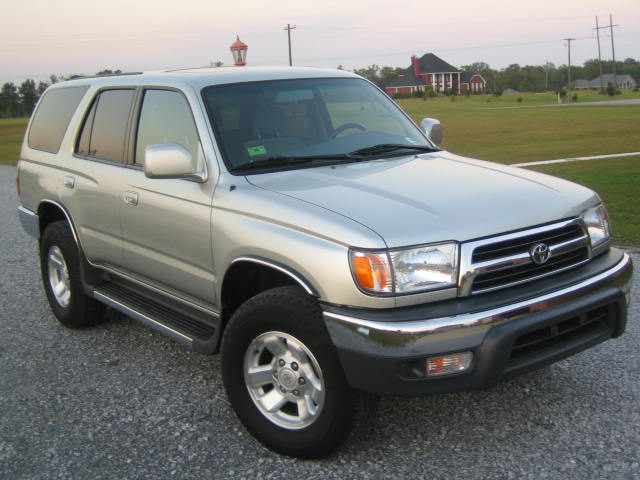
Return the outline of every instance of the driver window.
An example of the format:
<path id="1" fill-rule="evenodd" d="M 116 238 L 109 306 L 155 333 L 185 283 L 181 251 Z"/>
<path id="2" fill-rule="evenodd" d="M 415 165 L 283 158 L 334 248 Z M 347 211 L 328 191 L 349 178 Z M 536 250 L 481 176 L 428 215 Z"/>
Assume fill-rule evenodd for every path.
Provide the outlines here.
<path id="1" fill-rule="evenodd" d="M 161 90 L 146 90 L 144 95 L 137 132 L 135 163 L 140 165 L 144 164 L 144 150 L 149 145 L 168 143 L 178 143 L 187 149 L 195 159 L 197 155 L 199 140 L 197 131 L 189 105 L 183 95 L 175 91 Z"/>

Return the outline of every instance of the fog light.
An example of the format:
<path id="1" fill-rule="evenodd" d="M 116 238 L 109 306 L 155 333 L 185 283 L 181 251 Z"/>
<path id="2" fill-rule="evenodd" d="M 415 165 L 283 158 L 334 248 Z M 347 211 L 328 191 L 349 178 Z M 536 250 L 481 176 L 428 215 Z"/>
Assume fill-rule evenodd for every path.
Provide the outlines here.
<path id="1" fill-rule="evenodd" d="M 451 374 L 461 372 L 467 370 L 470 366 L 472 362 L 473 354 L 472 352 L 463 352 L 437 357 L 432 357 L 427 359 L 426 366 L 427 376 L 435 376 Z"/>

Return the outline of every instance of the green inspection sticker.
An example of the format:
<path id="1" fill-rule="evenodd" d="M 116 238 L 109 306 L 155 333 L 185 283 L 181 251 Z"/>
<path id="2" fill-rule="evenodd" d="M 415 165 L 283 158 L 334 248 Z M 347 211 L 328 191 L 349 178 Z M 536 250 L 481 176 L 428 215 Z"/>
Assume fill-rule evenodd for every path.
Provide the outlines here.
<path id="1" fill-rule="evenodd" d="M 267 151 L 265 147 L 260 145 L 261 146 L 258 146 L 248 147 L 247 150 L 250 156 L 252 156 L 263 155 L 267 153 Z"/>

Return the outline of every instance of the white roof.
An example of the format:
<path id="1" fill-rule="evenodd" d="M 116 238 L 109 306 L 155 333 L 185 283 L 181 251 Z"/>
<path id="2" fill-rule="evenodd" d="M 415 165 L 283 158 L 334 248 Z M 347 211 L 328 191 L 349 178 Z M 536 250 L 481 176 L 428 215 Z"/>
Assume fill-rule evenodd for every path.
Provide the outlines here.
<path id="1" fill-rule="evenodd" d="M 68 86 L 72 84 L 87 84 L 105 86 L 125 85 L 129 86 L 142 85 L 189 85 L 196 89 L 211 85 L 269 80 L 308 78 L 361 78 L 357 75 L 343 70 L 302 67 L 208 67 L 174 70 L 168 70 L 149 72 L 77 78 L 56 84 L 54 87 Z"/>

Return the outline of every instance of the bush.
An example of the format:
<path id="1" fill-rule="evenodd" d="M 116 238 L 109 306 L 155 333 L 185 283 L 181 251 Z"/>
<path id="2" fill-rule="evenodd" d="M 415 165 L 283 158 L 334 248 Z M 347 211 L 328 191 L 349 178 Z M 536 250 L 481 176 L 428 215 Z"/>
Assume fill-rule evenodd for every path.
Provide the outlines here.
<path id="1" fill-rule="evenodd" d="M 418 90 L 413 91 L 411 95 L 412 97 L 417 98 L 423 98 L 424 96 L 424 91 L 420 89 L 416 89 Z"/>
<path id="2" fill-rule="evenodd" d="M 565 98 L 567 94 L 566 90 L 562 89 L 558 89 L 556 93 L 560 95 L 560 97 L 564 99 Z"/>
<path id="3" fill-rule="evenodd" d="M 425 90 L 425 96 L 429 98 L 435 98 L 437 95 L 433 87 L 434 86 L 428 85 Z"/>
<path id="4" fill-rule="evenodd" d="M 497 98 L 501 96 L 503 92 L 502 90 L 496 90 L 495 92 L 494 90 L 493 96 Z"/>
<path id="5" fill-rule="evenodd" d="M 572 102 L 576 102 L 578 101 L 578 97 L 576 93 L 575 92 L 572 96 L 571 100 Z"/>
<path id="6" fill-rule="evenodd" d="M 616 94 L 616 90 L 612 83 L 610 82 L 609 82 L 606 88 L 607 94 L 609 96 L 613 96 Z"/>
<path id="7" fill-rule="evenodd" d="M 517 101 L 518 103 L 522 103 L 523 99 L 522 97 L 518 97 Z"/>

